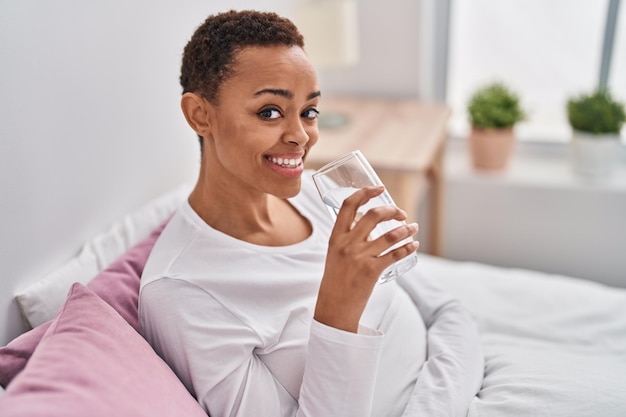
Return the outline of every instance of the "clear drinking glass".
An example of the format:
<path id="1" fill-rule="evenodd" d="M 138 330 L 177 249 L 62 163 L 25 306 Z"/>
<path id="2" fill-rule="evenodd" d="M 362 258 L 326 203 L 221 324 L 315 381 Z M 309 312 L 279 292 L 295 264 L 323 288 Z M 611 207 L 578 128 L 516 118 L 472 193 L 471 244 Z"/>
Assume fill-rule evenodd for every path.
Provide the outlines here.
<path id="1" fill-rule="evenodd" d="M 356 150 L 324 166 L 313 174 L 313 179 L 323 201 L 327 206 L 331 215 L 335 221 L 338 212 L 344 200 L 360 188 L 371 186 L 384 185 L 367 160 L 359 150 Z M 389 266 L 381 275 L 378 282 L 383 283 L 393 279 L 414 267 L 417 262 L 417 255 L 413 253 Z M 373 207 L 395 205 L 386 188 L 383 193 L 360 207 L 356 217 L 356 221 Z M 406 223 L 405 221 L 389 220 L 378 224 L 370 234 L 372 240 Z M 408 237 L 392 246 L 379 255 L 383 255 L 394 249 L 413 241 L 412 237 Z"/>

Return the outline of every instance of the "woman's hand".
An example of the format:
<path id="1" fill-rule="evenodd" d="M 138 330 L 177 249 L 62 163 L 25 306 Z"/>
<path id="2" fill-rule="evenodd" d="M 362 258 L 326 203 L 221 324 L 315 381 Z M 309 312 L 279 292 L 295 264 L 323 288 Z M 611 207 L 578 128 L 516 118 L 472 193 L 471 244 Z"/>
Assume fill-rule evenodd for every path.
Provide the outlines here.
<path id="1" fill-rule="evenodd" d="M 357 333 L 359 321 L 375 285 L 379 277 L 388 266 L 416 251 L 420 243 L 415 241 L 397 248 L 382 256 L 379 255 L 398 242 L 417 233 L 417 224 L 413 223 L 398 227 L 374 240 L 369 240 L 370 234 L 378 223 L 389 220 L 406 221 L 406 212 L 394 206 L 384 206 L 372 208 L 358 220 L 357 217 L 358 208 L 383 192 L 385 187 L 363 187 L 345 200 L 339 212 L 330 238 L 324 274 L 321 283 L 314 318 L 322 324 Z"/>

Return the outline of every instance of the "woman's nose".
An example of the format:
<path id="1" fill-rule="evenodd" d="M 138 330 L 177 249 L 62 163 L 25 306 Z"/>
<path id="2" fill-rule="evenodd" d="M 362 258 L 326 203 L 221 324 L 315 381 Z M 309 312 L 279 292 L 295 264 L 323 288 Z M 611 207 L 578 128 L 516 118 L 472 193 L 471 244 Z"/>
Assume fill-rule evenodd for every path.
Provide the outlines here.
<path id="1" fill-rule="evenodd" d="M 288 121 L 287 128 L 283 134 L 285 143 L 291 143 L 296 144 L 302 146 L 306 144 L 309 140 L 309 135 L 306 130 L 302 122 L 299 117 L 297 119 Z"/>

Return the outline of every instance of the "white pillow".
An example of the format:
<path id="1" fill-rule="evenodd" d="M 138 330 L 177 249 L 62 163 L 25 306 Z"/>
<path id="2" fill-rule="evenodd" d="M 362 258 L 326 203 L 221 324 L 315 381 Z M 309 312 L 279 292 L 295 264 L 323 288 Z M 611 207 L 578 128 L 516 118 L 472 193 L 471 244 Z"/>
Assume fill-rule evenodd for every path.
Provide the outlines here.
<path id="1" fill-rule="evenodd" d="M 125 216 L 107 231 L 96 236 L 85 245 L 96 255 L 99 270 L 104 269 L 133 245 L 146 237 L 170 215 L 174 212 L 189 194 L 191 190 L 190 184 L 185 184 L 151 201 L 139 209 Z"/>
<path id="2" fill-rule="evenodd" d="M 18 306 L 30 325 L 34 327 L 52 319 L 66 298 L 69 288 L 73 282 L 85 283 L 99 272 L 96 256 L 90 248 L 84 247 L 79 254 L 57 269 L 49 273 L 33 284 L 24 289 L 16 295 Z"/>
<path id="3" fill-rule="evenodd" d="M 118 222 L 112 225 L 110 229 L 97 235 L 86 243 L 77 256 L 69 260 L 59 268 L 47 274 L 33 284 L 19 291 L 16 295 L 16 299 L 21 312 L 31 326 L 35 327 L 54 318 L 59 308 L 63 303 L 72 284 L 76 281 L 86 285 L 98 272 L 104 269 L 127 250 L 147 236 L 170 215 L 174 212 L 189 194 L 191 190 L 191 184 L 183 184 L 175 189 L 152 200 L 137 210 L 125 216 Z"/>

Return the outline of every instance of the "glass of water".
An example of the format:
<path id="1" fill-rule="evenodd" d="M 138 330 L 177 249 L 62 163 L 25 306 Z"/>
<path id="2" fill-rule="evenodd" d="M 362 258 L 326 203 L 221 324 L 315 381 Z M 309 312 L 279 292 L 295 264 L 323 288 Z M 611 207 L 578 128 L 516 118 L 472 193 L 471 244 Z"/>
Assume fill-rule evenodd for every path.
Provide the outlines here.
<path id="1" fill-rule="evenodd" d="M 330 215 L 335 219 L 344 200 L 359 189 L 369 186 L 378 186 L 383 184 L 371 165 L 359 150 L 356 150 L 324 166 L 313 174 L 313 179 L 320 195 L 329 210 Z M 378 282 L 383 283 L 393 279 L 414 267 L 417 262 L 417 255 L 413 253 L 389 266 L 379 278 Z M 386 188 L 384 192 L 359 208 L 355 221 L 362 217 L 372 207 L 395 205 Z M 370 234 L 370 239 L 374 240 L 384 234 L 407 223 L 403 221 L 389 220 L 378 224 Z M 390 251 L 413 241 L 412 237 L 408 237 L 392 246 L 379 255 L 384 255 Z"/>

